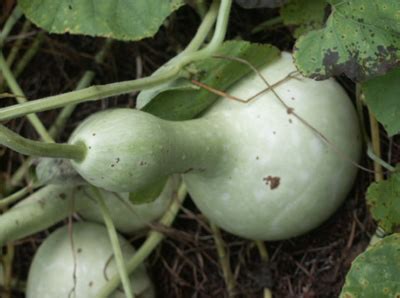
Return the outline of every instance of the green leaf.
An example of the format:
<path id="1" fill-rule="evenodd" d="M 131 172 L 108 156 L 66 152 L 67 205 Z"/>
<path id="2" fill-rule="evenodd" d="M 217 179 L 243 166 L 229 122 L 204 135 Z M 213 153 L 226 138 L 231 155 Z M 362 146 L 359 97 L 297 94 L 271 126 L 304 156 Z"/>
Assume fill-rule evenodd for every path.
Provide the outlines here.
<path id="1" fill-rule="evenodd" d="M 156 183 L 153 184 L 147 188 L 133 193 L 129 193 L 129 201 L 133 204 L 143 204 L 152 202 L 158 198 L 163 190 L 167 182 L 167 178 L 165 178 Z"/>
<path id="2" fill-rule="evenodd" d="M 219 96 L 204 89 L 194 90 L 168 90 L 160 93 L 141 109 L 164 119 L 173 120 L 184 120 L 191 119 L 198 115 L 217 100 Z M 248 66 L 241 63 L 224 59 L 209 58 L 194 63 L 189 67 L 196 70 L 195 79 L 213 88 L 220 90 L 225 90 L 252 71 Z M 216 54 L 222 56 L 235 56 L 246 60 L 256 67 L 269 63 L 278 57 L 280 53 L 278 49 L 268 44 L 254 44 L 244 41 L 228 41 L 218 50 Z"/>
<path id="3" fill-rule="evenodd" d="M 38 26 L 52 33 L 64 33 L 81 34 L 95 36 L 100 36 L 123 40 L 138 40 L 152 36 L 156 33 L 163 22 L 172 12 L 184 4 L 184 0 L 126 0 L 122 1 L 108 0 L 19 0 L 18 2 L 26 16 L 29 19 Z"/>
<path id="4" fill-rule="evenodd" d="M 362 89 L 364 93 L 366 102 L 369 108 L 373 113 L 379 122 L 383 124 L 389 135 L 392 136 L 400 132 L 400 102 L 399 98 L 400 90 L 400 69 L 396 69 L 384 75 L 370 80 L 362 84 Z"/>
<path id="5" fill-rule="evenodd" d="M 374 183 L 369 186 L 367 193 L 367 204 L 369 205 L 372 216 L 385 231 L 391 233 L 399 230 L 400 224 L 400 172 L 395 172 L 387 180 Z"/>
<path id="6" fill-rule="evenodd" d="M 379 1 L 363 0 L 330 0 L 332 12 L 324 28 L 316 31 L 312 31 L 296 40 L 294 56 L 295 62 L 300 72 L 305 76 L 318 79 L 324 79 L 330 76 L 345 73 L 350 79 L 361 81 L 377 75 L 381 75 L 400 64 L 400 0 L 383 0 Z"/>
<path id="7" fill-rule="evenodd" d="M 302 35 L 312 30 L 318 29 L 322 28 L 324 23 L 327 4 L 328 6 L 327 0 L 292 0 L 286 5 L 282 6 L 280 13 L 286 26 L 294 26 L 296 27 L 292 35 L 297 38 Z"/>
<path id="8" fill-rule="evenodd" d="M 249 9 L 258 8 L 273 8 L 281 6 L 288 1 L 286 0 L 236 0 L 236 3 L 242 7 L 245 8 Z"/>
<path id="9" fill-rule="evenodd" d="M 357 298 L 400 297 L 400 234 L 394 234 L 384 238 L 368 248 L 365 252 L 359 255 L 353 262 L 351 268 L 346 277 L 345 284 L 339 298 Z"/>

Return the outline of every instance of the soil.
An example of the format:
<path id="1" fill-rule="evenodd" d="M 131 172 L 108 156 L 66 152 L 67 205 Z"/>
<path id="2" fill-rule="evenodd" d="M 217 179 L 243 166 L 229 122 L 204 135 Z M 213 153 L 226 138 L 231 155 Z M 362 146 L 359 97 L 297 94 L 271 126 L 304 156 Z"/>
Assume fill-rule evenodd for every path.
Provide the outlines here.
<path id="1" fill-rule="evenodd" d="M 263 289 L 270 288 L 274 297 L 338 297 L 346 274 L 354 258 L 365 249 L 376 227 L 367 210 L 365 199 L 366 188 L 374 180 L 371 174 L 360 171 L 353 190 L 339 210 L 319 228 L 304 236 L 284 241 L 266 242 L 269 255 L 269 262 L 261 261 L 257 248 L 254 242 L 235 237 L 223 232 L 223 238 L 229 250 L 231 265 L 237 283 L 235 293 L 237 297 L 262 297 Z M 103 43 L 104 39 L 79 36 L 47 34 L 40 48 L 18 80 L 28 98 L 35 99 L 72 90 L 85 70 L 92 69 L 97 73 L 93 84 L 102 84 L 132 79 L 148 75 L 173 56 L 191 39 L 199 23 L 199 19 L 194 11 L 187 7 L 179 10 L 157 34 L 154 39 L 148 39 L 138 42 L 115 42 L 104 63 L 98 66 L 94 62 L 94 55 Z M 148 267 L 157 288 L 158 297 L 227 297 L 227 291 L 209 225 L 191 201 L 187 200 L 173 227 L 165 231 L 167 238 L 149 258 Z M 245 10 L 234 6 L 228 34 L 228 38 L 240 37 L 253 42 L 270 43 L 284 50 L 291 50 L 294 41 L 288 28 L 279 25 L 257 34 L 251 34 L 251 28 L 267 19 L 279 15 L 276 9 Z M 58 141 L 65 141 L 72 130 L 80 121 L 97 110 L 113 106 L 134 107 L 136 94 L 132 93 L 96 102 L 81 104 L 68 123 L 66 130 Z M 47 234 L 56 228 L 51 229 L 15 243 L 13 277 L 24 281 L 34 251 Z M 25 158 L 3 148 L 0 152 L 1 163 L 0 174 L 7 181 Z M 5 45 L 4 52 L 6 56 L 16 40 L 23 39 L 20 55 L 30 48 L 33 38 L 41 31 L 33 26 L 24 36 L 18 35 L 24 21 L 20 21 Z M 9 127 L 27 137 L 37 138 L 36 134 L 23 118 L 7 122 Z M 58 110 L 38 114 L 47 127 L 55 120 Z M 354 84 L 343 78 L 338 78 L 350 95 L 354 97 Z M 400 149 L 392 144 L 392 161 L 400 160 Z M 9 13 L 5 9 L 0 11 L 0 28 Z M 1 99 L 0 106 L 13 104 L 13 99 Z M 361 163 L 370 169 L 373 164 L 365 159 Z M 382 130 L 385 151 L 390 148 Z M 24 297 L 20 292 L 14 291 L 11 297 Z M 133 244 L 140 245 L 141 241 L 136 239 Z M 27 176 L 22 183 L 29 181 Z"/>

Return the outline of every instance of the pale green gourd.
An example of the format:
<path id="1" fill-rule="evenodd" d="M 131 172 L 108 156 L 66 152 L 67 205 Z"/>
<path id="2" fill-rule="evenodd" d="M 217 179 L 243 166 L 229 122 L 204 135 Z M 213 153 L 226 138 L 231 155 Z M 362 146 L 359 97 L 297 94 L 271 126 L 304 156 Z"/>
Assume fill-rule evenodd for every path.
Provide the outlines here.
<path id="1" fill-rule="evenodd" d="M 47 237 L 36 252 L 30 268 L 28 276 L 26 294 L 26 298 L 47 298 L 64 297 L 87 298 L 94 297 L 107 281 L 105 275 L 111 278 L 117 271 L 115 261 L 111 258 L 113 252 L 106 228 L 100 225 L 89 223 L 74 223 L 70 234 L 67 226 L 60 228 Z M 130 276 L 133 292 L 138 296 L 145 298 L 155 297 L 154 287 L 146 272 L 143 263 Z M 119 236 L 122 252 L 125 260 L 132 257 L 135 251 L 128 241 Z M 125 297 L 122 291 L 117 291 L 110 297 L 115 298 Z M 74 268 L 76 276 L 76 283 L 74 287 Z M 73 252 L 71 241 L 71 234 L 73 238 Z M 74 288 L 74 294 L 71 293 Z"/>
<path id="2" fill-rule="evenodd" d="M 247 238 L 269 240 L 284 239 L 302 234 L 318 226 L 332 214 L 345 198 L 351 187 L 356 174 L 356 168 L 353 163 L 359 161 L 361 145 L 360 131 L 355 111 L 346 93 L 334 80 L 319 81 L 303 78 L 291 78 L 274 88 L 282 100 L 328 140 L 330 144 L 286 109 L 270 90 L 249 103 L 243 103 L 221 98 L 202 118 L 190 121 L 174 122 L 162 120 L 138 110 L 118 109 L 97 113 L 86 120 L 75 130 L 70 140 L 71 144 L 83 143 L 87 149 L 86 157 L 80 162 L 73 162 L 75 169 L 87 180 L 97 186 L 116 191 L 138 191 L 174 173 L 182 173 L 188 190 L 199 209 L 212 221 L 227 231 Z M 295 70 L 291 55 L 283 52 L 282 57 L 260 71 L 269 83 L 273 84 L 283 79 Z M 254 74 L 238 83 L 229 93 L 241 98 L 247 98 L 266 87 L 262 80 Z"/>

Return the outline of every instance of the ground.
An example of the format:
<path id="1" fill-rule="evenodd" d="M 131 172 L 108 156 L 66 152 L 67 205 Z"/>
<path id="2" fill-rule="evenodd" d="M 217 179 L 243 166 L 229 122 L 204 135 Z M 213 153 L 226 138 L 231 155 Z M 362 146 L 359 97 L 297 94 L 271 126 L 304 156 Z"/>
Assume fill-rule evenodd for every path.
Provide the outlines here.
<path id="1" fill-rule="evenodd" d="M 304 236 L 284 241 L 265 243 L 270 257 L 268 262 L 261 262 L 255 242 L 238 238 L 223 232 L 223 238 L 229 250 L 232 270 L 237 281 L 236 297 L 262 297 L 263 288 L 271 288 L 274 297 L 337 297 L 344 282 L 345 276 L 354 258 L 365 249 L 376 227 L 367 210 L 364 193 L 374 177 L 365 171 L 359 171 L 354 188 L 341 208 L 324 225 Z M 96 72 L 95 84 L 101 84 L 132 79 L 150 74 L 171 57 L 186 44 L 194 33 L 199 22 L 197 15 L 190 8 L 182 8 L 175 14 L 154 38 L 135 43 L 115 42 L 104 63 L 98 66 L 94 62 L 94 54 L 103 43 L 103 39 L 78 36 L 47 35 L 38 52 L 18 79 L 28 98 L 35 99 L 72 90 L 85 70 L 92 69 Z M 214 242 L 209 225 L 190 200 L 187 200 L 173 228 L 164 230 L 167 236 L 161 247 L 149 257 L 148 269 L 156 284 L 159 297 L 225 297 L 227 293 Z M 277 10 L 255 10 L 247 11 L 234 6 L 228 38 L 238 37 L 255 42 L 274 44 L 281 49 L 290 51 L 294 41 L 288 28 L 277 25 L 264 32 L 252 34 L 250 29 L 268 18 L 277 17 Z M 58 140 L 65 141 L 73 128 L 83 119 L 96 110 L 118 105 L 134 107 L 136 93 L 80 105 L 69 122 L 66 132 Z M 25 280 L 29 263 L 35 250 L 48 232 L 44 232 L 15 243 L 14 277 Z M 40 30 L 32 26 L 24 36 L 17 35 L 23 23 L 19 22 L 3 49 L 6 55 L 17 40 L 23 38 L 22 53 L 30 47 L 33 39 Z M 1 150 L 1 176 L 7 179 L 22 161 L 22 157 L 7 150 Z M 35 133 L 23 118 L 7 122 L 9 127 L 28 137 L 37 138 Z M 391 146 L 392 162 L 400 160 L 400 150 L 386 139 L 382 130 L 383 149 L 386 153 Z M 59 111 L 55 110 L 39 114 L 44 123 L 50 125 Z M 354 84 L 343 78 L 337 79 L 354 98 Z M 0 107 L 12 104 L 12 99 L 0 101 Z M 365 158 L 361 162 L 365 167 L 372 168 L 371 162 Z M 0 26 L 4 23 L 7 11 L 3 10 Z M 133 243 L 140 246 L 142 239 L 134 238 Z M 19 297 L 18 291 L 11 297 Z"/>

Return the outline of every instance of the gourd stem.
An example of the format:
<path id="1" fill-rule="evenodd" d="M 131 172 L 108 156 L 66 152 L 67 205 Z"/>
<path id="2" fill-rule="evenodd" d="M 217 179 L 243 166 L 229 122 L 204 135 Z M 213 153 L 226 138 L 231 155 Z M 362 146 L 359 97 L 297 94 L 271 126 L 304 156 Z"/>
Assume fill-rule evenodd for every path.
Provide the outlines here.
<path id="1" fill-rule="evenodd" d="M 210 225 L 212 232 L 217 251 L 219 262 L 221 266 L 227 289 L 228 297 L 234 297 L 235 295 L 234 291 L 235 291 L 236 282 L 233 274 L 231 268 L 229 256 L 229 252 L 227 252 L 225 248 L 226 246 L 223 239 L 219 228 L 214 224 L 210 222 Z"/>
<path id="2" fill-rule="evenodd" d="M 0 36 L 0 48 L 2 48 L 5 41 L 12 29 L 16 23 L 22 15 L 22 12 L 18 5 L 16 7 L 8 18 L 1 31 Z"/>
<path id="3" fill-rule="evenodd" d="M 197 31 L 196 34 L 191 41 L 183 51 L 176 57 L 179 57 L 188 53 L 193 52 L 198 50 L 204 42 L 213 25 L 218 14 L 219 1 L 215 0 L 214 0 L 210 6 L 209 10 L 208 10 L 207 14 L 205 14 L 204 18 Z"/>
<path id="4" fill-rule="evenodd" d="M 129 260 L 127 264 L 127 268 L 128 274 L 132 273 L 152 252 L 164 238 L 164 236 L 162 233 L 152 230 L 148 235 L 147 239 L 137 251 L 133 257 Z M 182 182 L 176 194 L 175 198 L 166 212 L 159 222 L 162 225 L 169 227 L 173 222 L 179 210 L 180 206 L 187 194 L 186 187 Z M 96 298 L 103 298 L 108 297 L 118 288 L 120 281 L 119 275 L 114 275 L 109 281 L 99 292 L 96 296 Z"/>
<path id="5" fill-rule="evenodd" d="M 229 18 L 232 2 L 232 0 L 222 0 L 219 8 L 216 26 L 213 36 L 210 43 L 203 49 L 188 55 L 183 56 L 180 62 L 181 67 L 189 63 L 206 58 L 212 55 L 221 45 L 224 40 L 226 33 L 228 25 Z"/>
<path id="6" fill-rule="evenodd" d="M 27 186 L 26 186 L 12 194 L 0 200 L 0 209 L 3 209 L 14 203 L 15 203 L 21 199 L 25 196 L 29 194 L 32 190 L 41 186 L 38 184 L 31 184 Z"/>
<path id="7" fill-rule="evenodd" d="M 66 144 L 44 143 L 43 142 L 30 140 L 21 136 L 2 125 L 0 125 L 0 144 L 20 153 L 23 154 L 42 157 L 54 157 L 72 159 L 76 161 L 80 161 L 83 160 L 86 154 L 86 147 L 82 144 Z"/>
<path id="8" fill-rule="evenodd" d="M 105 98 L 148 88 L 164 83 L 178 76 L 184 66 L 194 61 L 208 57 L 222 44 L 226 33 L 230 9 L 232 0 L 222 0 L 219 9 L 215 33 L 209 45 L 203 49 L 184 56 L 171 65 L 166 66 L 163 71 L 158 72 L 157 74 L 150 77 L 127 81 L 95 86 L 76 91 L 70 92 L 55 96 L 51 96 L 44 98 L 0 109 L 0 121 L 8 120 L 28 114 L 39 112 L 61 107 L 70 104 L 76 104 L 91 101 L 99 100 Z"/>
<path id="9" fill-rule="evenodd" d="M 100 192 L 97 188 L 93 187 L 92 186 L 92 190 L 95 194 L 94 198 L 95 197 L 99 205 L 108 233 L 113 250 L 115 259 L 117 266 L 118 271 L 121 278 L 124 291 L 127 298 L 134 298 L 132 291 L 123 256 L 121 248 L 116 230 L 112 220 L 110 212 L 106 205 L 102 196 Z"/>
<path id="10" fill-rule="evenodd" d="M 59 95 L 46 97 L 44 98 L 0 109 L 0 121 L 8 120 L 32 113 L 40 112 L 62 107 L 69 104 L 76 104 L 90 101 L 94 101 L 135 91 L 152 87 L 162 83 L 166 82 L 175 77 L 180 73 L 180 67 L 172 66 L 155 76 L 147 77 L 139 79 L 114 83 L 103 85 L 92 86 L 84 89 L 65 93 Z"/>

